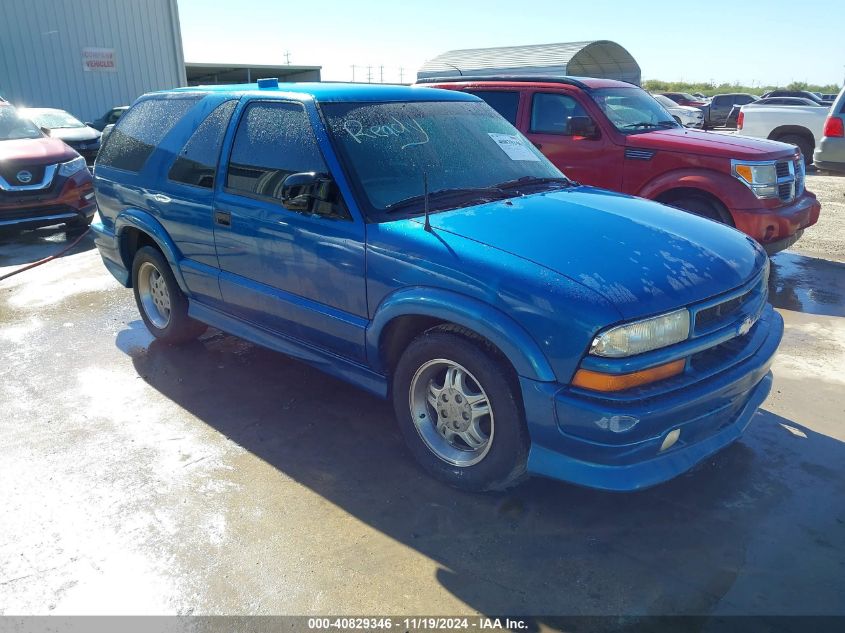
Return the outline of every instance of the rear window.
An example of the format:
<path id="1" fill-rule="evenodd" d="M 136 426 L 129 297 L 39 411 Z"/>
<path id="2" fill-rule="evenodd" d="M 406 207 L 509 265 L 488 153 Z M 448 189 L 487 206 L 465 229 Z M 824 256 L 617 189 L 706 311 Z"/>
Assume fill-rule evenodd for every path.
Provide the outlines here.
<path id="1" fill-rule="evenodd" d="M 140 171 L 154 149 L 183 116 L 194 106 L 201 96 L 196 96 L 174 98 L 169 97 L 146 99 L 131 107 L 120 119 L 108 137 L 107 141 L 98 154 L 97 162 L 98 166 L 107 166 L 132 172 Z"/>
<path id="2" fill-rule="evenodd" d="M 510 123 L 515 126 L 516 122 L 519 102 L 519 92 L 511 91 L 466 91 L 470 94 L 472 94 L 482 99 Z"/>

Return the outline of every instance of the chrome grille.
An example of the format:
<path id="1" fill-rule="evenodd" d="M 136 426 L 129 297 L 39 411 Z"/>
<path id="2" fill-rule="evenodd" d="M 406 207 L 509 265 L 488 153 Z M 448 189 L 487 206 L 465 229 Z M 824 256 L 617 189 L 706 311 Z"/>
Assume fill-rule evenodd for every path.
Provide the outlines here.
<path id="1" fill-rule="evenodd" d="M 778 192 L 778 197 L 785 202 L 791 202 L 797 195 L 798 172 L 797 163 L 801 161 L 800 157 L 776 162 L 776 169 Z"/>

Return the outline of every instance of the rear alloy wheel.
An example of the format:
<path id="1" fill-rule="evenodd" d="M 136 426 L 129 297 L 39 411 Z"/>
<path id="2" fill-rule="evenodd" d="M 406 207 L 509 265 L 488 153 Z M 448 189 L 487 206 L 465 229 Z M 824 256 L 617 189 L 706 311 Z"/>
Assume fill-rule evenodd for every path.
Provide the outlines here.
<path id="1" fill-rule="evenodd" d="M 445 327 L 428 331 L 413 341 L 404 352 L 395 370 L 392 391 L 394 408 L 404 439 L 417 460 L 431 475 L 453 486 L 472 491 L 503 490 L 516 484 L 525 476 L 528 448 L 528 436 L 523 414 L 505 361 L 479 341 Z"/>
<path id="2" fill-rule="evenodd" d="M 167 261 L 159 250 L 147 246 L 138 250 L 133 261 L 132 274 L 133 288 L 137 306 L 145 324 L 152 334 L 157 338 L 170 343 L 178 343 L 194 340 L 207 329 L 206 325 L 194 320 L 188 316 L 188 302 L 178 285 Z"/>

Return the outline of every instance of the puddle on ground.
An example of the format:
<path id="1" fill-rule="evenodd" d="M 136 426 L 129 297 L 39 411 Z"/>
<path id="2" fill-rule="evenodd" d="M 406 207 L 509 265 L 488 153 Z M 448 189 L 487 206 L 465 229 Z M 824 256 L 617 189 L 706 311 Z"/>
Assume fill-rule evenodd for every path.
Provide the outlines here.
<path id="1" fill-rule="evenodd" d="M 772 257 L 772 263 L 769 287 L 770 301 L 775 307 L 800 312 L 831 316 L 845 316 L 845 264 L 822 259 L 808 257 L 790 252 L 782 252 Z"/>

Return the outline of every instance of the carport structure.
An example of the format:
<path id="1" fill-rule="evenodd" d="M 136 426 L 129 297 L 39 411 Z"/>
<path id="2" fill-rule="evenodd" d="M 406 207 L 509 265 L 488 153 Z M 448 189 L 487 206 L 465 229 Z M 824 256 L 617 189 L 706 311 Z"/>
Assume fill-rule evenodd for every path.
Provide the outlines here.
<path id="1" fill-rule="evenodd" d="M 609 40 L 597 40 L 567 43 L 452 50 L 444 53 L 425 63 L 417 75 L 418 80 L 443 77 L 512 75 L 531 76 L 579 76 L 615 79 L 639 85 L 641 81 L 641 70 L 633 56 L 621 45 Z"/>

